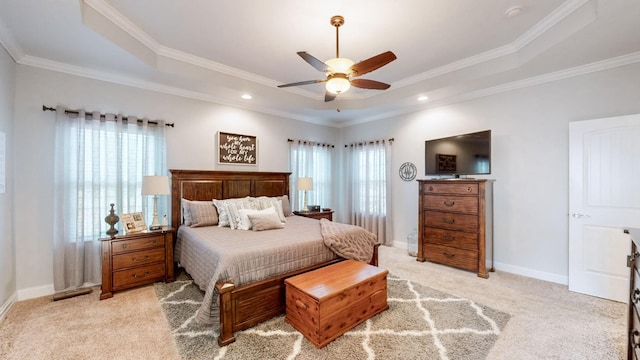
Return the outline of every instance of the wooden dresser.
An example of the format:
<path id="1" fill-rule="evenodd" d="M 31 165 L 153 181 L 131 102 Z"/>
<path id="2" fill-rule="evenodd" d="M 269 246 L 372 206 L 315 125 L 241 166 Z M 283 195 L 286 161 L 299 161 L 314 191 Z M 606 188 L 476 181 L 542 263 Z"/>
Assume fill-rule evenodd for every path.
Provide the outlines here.
<path id="1" fill-rule="evenodd" d="M 109 238 L 99 239 L 102 243 L 102 282 L 100 300 L 112 297 L 114 291 L 122 290 L 159 281 L 171 282 L 175 280 L 174 275 L 173 252 L 173 241 L 175 233 L 174 229 L 158 231 L 148 231 Z"/>
<path id="2" fill-rule="evenodd" d="M 627 258 L 627 265 L 630 269 L 629 295 L 628 308 L 627 359 L 632 360 L 640 359 L 640 271 L 640 229 L 629 229 L 624 231 L 630 234 L 631 240 L 631 254 Z"/>
<path id="3" fill-rule="evenodd" d="M 493 186 L 493 180 L 479 179 L 452 179 L 450 180 L 418 180 L 419 185 L 418 234 L 418 248 L 417 261 L 423 262 L 426 260 L 476 272 L 479 277 L 485 278 L 489 277 L 488 271 L 493 271 L 493 213 L 492 208 Z"/>

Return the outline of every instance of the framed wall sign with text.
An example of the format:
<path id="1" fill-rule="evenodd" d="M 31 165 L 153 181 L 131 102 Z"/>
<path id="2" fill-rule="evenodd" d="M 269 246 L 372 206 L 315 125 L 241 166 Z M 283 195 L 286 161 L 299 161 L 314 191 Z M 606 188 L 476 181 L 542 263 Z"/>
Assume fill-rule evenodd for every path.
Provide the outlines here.
<path id="1" fill-rule="evenodd" d="M 219 131 L 218 134 L 218 164 L 257 165 L 257 138 L 254 136 L 228 133 Z"/>

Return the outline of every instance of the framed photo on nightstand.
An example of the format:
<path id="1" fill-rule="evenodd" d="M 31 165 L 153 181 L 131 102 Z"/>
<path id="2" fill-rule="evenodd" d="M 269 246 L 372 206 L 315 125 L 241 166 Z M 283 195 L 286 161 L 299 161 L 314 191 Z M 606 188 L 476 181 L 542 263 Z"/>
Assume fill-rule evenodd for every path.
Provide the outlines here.
<path id="1" fill-rule="evenodd" d="M 121 220 L 122 227 L 127 234 L 140 232 L 148 229 L 145 222 L 144 217 L 142 212 L 134 212 L 130 213 L 121 214 L 120 218 Z"/>

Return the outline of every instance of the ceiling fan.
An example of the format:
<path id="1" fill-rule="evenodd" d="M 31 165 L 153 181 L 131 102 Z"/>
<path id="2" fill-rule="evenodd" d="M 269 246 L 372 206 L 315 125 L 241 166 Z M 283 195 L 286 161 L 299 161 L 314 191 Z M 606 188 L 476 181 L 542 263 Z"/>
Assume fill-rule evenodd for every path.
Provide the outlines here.
<path id="1" fill-rule="evenodd" d="M 389 63 L 397 58 L 393 52 L 389 51 L 379 54 L 356 64 L 351 60 L 347 58 L 340 58 L 339 53 L 339 27 L 344 24 L 344 18 L 339 15 L 331 17 L 330 24 L 336 28 L 336 57 L 323 62 L 315 57 L 304 51 L 296 52 L 300 57 L 316 69 L 326 74 L 326 79 L 304 81 L 280 85 L 277 86 L 280 88 L 318 83 L 326 83 L 325 102 L 334 100 L 336 96 L 345 92 L 352 86 L 365 89 L 383 90 L 388 89 L 391 85 L 377 81 L 366 79 L 354 79 L 375 70 Z"/>

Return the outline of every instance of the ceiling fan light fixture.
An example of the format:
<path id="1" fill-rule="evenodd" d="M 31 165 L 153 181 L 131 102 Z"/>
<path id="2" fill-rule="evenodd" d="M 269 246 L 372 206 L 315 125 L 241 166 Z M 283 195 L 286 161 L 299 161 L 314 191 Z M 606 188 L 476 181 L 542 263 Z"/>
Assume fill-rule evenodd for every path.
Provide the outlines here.
<path id="1" fill-rule="evenodd" d="M 334 58 L 326 61 L 325 64 L 330 67 L 333 71 L 333 73 L 337 73 L 348 74 L 352 65 L 355 63 L 351 60 L 347 58 Z"/>
<path id="2" fill-rule="evenodd" d="M 341 74 L 335 74 L 330 76 L 329 80 L 325 84 L 326 89 L 329 93 L 336 94 L 340 94 L 345 92 L 351 87 L 350 82 L 346 76 L 347 75 Z"/>

